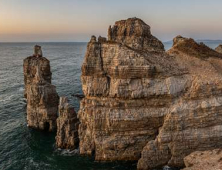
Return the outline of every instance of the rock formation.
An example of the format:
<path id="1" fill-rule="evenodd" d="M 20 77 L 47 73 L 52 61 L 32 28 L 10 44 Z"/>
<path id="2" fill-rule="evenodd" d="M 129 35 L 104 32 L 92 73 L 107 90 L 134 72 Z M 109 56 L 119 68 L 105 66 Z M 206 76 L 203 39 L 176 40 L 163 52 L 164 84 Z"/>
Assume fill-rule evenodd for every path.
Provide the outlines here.
<path id="1" fill-rule="evenodd" d="M 164 112 L 165 114 L 162 125 L 159 129 L 158 134 L 154 140 L 149 141 L 142 151 L 142 156 L 138 163 L 138 169 L 151 169 L 156 167 L 160 167 L 166 164 L 175 167 L 184 167 L 183 158 L 195 151 L 203 151 L 222 147 L 221 139 L 222 141 L 222 110 L 221 112 L 222 104 L 222 55 L 211 49 L 202 43 L 198 44 L 192 39 L 184 38 L 179 36 L 174 39 L 174 45 L 167 53 L 175 59 L 180 68 L 182 68 L 188 71 L 186 75 L 180 76 L 181 82 L 171 83 L 168 88 L 177 88 L 183 85 L 182 90 L 175 96 L 171 98 L 171 102 Z"/>
<path id="2" fill-rule="evenodd" d="M 140 50 L 159 51 L 164 51 L 164 47 L 161 41 L 160 41 L 155 37 L 151 34 L 150 27 L 140 19 L 136 18 L 132 18 L 125 20 L 117 21 L 113 27 L 110 26 L 108 30 L 108 40 L 111 41 L 119 43 L 132 48 L 135 49 Z"/>
<path id="3" fill-rule="evenodd" d="M 79 122 L 77 118 L 77 115 L 73 107 L 68 103 L 68 99 L 65 97 L 60 97 L 59 112 L 59 116 L 57 120 L 57 129 L 56 144 L 58 148 L 67 149 L 76 149 L 78 146 L 79 141 L 78 136 L 78 130 Z"/>
<path id="4" fill-rule="evenodd" d="M 182 170 L 221 170 L 222 168 L 222 150 L 220 149 L 214 149 L 216 150 L 208 151 L 202 151 L 204 152 L 199 151 L 195 152 L 184 158 L 184 163 L 185 161 L 186 168 Z"/>
<path id="5" fill-rule="evenodd" d="M 218 53 L 222 53 L 222 45 L 220 45 L 215 49 Z"/>
<path id="6" fill-rule="evenodd" d="M 50 61 L 44 57 L 42 57 L 42 51 L 40 46 L 36 45 L 34 48 L 34 52 L 33 56 L 31 56 L 25 59 L 23 65 L 24 76 L 25 90 L 24 95 L 26 99 L 27 97 L 26 90 L 28 86 L 29 86 L 32 84 L 36 74 L 37 70 L 38 67 L 40 71 L 40 75 L 44 80 L 45 81 L 51 84 L 51 76 L 52 74 L 50 68 Z"/>
<path id="7" fill-rule="evenodd" d="M 27 99 L 27 116 L 28 126 L 34 128 L 44 130 L 51 131 L 55 130 L 56 126 L 57 113 L 58 109 L 58 102 L 59 98 L 55 86 L 51 85 L 51 74 L 49 60 L 41 56 L 42 52 L 41 51 L 41 47 L 38 46 L 38 50 L 35 46 L 35 54 L 25 59 L 23 67 L 24 72 L 25 92 L 25 96 Z"/>
<path id="8" fill-rule="evenodd" d="M 93 36 L 87 46 L 87 50 L 82 68 L 82 86 L 85 98 L 81 100 L 79 113 L 80 125 L 79 129 L 80 145 L 80 153 L 90 155 L 95 154 L 95 159 L 100 161 L 121 160 L 138 160 L 142 150 L 148 142 L 155 139 L 159 132 L 159 128 L 163 125 L 165 115 L 167 115 L 171 104 L 174 98 L 185 92 L 188 85 L 185 78 L 187 71 L 184 69 L 180 69 L 174 57 L 167 55 L 164 51 L 163 45 L 158 39 L 151 35 L 149 26 L 139 19 L 134 18 L 117 22 L 113 28 L 109 27 L 109 40 L 100 42 L 97 41 L 95 36 Z"/>
<path id="9" fill-rule="evenodd" d="M 222 147 L 222 124 L 222 54 L 211 49 L 202 43 L 198 44 L 193 39 L 185 38 L 179 36 L 175 38 L 173 47 L 165 53 L 162 43 L 150 34 L 150 27 L 141 20 L 136 18 L 132 18 L 127 20 L 119 21 L 112 27 L 110 26 L 108 30 L 108 41 L 104 39 L 97 41 L 95 36 L 93 36 L 87 46 L 87 50 L 82 68 L 82 86 L 85 97 L 81 102 L 79 113 L 80 125 L 79 129 L 80 145 L 80 154 L 95 154 L 95 159 L 100 161 L 121 160 L 139 160 L 138 165 L 138 169 L 150 169 L 167 165 L 175 167 L 184 166 L 183 158 L 195 151 L 200 150 L 213 149 Z"/>
<path id="10" fill-rule="evenodd" d="M 173 41 L 173 48 L 169 50 L 168 54 L 169 53 L 170 55 L 172 50 L 172 53 L 178 52 L 183 53 L 187 55 L 196 57 L 204 59 L 211 57 L 221 58 L 222 56 L 222 55 L 217 52 L 214 50 L 210 48 L 203 43 L 199 43 L 199 44 L 195 42 L 192 38 L 185 38 L 181 36 L 177 36 Z"/>

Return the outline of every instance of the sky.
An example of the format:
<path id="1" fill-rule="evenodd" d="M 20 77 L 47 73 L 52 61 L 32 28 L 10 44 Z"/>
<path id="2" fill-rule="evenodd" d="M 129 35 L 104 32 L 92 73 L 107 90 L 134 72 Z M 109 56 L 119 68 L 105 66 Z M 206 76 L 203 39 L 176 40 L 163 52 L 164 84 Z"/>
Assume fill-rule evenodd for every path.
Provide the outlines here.
<path id="1" fill-rule="evenodd" d="M 141 18 L 145 22 L 150 25 L 152 34 L 161 40 L 164 41 L 172 40 L 175 36 L 180 35 L 187 37 L 191 37 L 195 39 L 222 39 L 222 0 L 0 0 L 0 42 L 85 42 L 89 40 L 91 35 L 102 36 L 107 36 L 107 30 L 109 25 L 114 25 L 115 21 L 135 17 Z"/>

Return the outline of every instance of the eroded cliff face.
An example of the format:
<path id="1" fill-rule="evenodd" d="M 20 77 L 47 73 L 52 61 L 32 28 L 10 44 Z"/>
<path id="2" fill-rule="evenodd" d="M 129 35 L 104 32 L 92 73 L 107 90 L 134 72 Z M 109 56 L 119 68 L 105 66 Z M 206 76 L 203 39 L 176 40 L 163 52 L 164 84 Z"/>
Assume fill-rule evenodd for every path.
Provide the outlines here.
<path id="1" fill-rule="evenodd" d="M 78 121 L 77 115 L 74 109 L 68 102 L 68 101 L 67 97 L 60 97 L 59 110 L 59 116 L 57 120 L 57 128 L 56 145 L 58 148 L 67 149 L 77 149 L 78 147 L 79 140 L 78 136 L 78 132 L 79 120 Z"/>
<path id="2" fill-rule="evenodd" d="M 184 158 L 184 163 L 185 161 L 186 168 L 182 170 L 221 170 L 222 168 L 222 150 L 220 149 L 214 149 L 216 150 L 204 151 L 197 151 L 191 154 Z"/>
<path id="3" fill-rule="evenodd" d="M 55 86 L 51 85 L 51 74 L 49 60 L 42 56 L 38 54 L 34 54 L 34 55 L 29 57 L 24 60 L 23 71 L 24 69 L 25 92 L 25 96 L 27 99 L 27 116 L 28 126 L 32 128 L 43 130 L 52 131 L 56 129 L 56 123 L 58 108 L 59 98 Z"/>
<path id="4" fill-rule="evenodd" d="M 82 86 L 85 97 L 81 102 L 79 113 L 80 125 L 79 131 L 80 143 L 80 153 L 90 155 L 95 153 L 95 159 L 100 161 L 115 160 L 139 160 L 141 152 L 148 142 L 154 140 L 159 133 L 159 128 L 163 126 L 164 118 L 170 111 L 170 107 L 176 98 L 186 93 L 187 89 L 191 84 L 187 77 L 188 70 L 178 65 L 175 57 L 169 55 L 164 52 L 163 44 L 157 39 L 151 35 L 149 26 L 139 19 L 133 18 L 123 21 L 116 22 L 114 28 L 109 28 L 109 40 L 97 41 L 94 35 L 88 45 L 87 50 L 82 68 Z"/>
<path id="5" fill-rule="evenodd" d="M 156 167 L 160 167 L 167 164 L 174 167 L 183 167 L 184 165 L 183 159 L 192 152 L 197 151 L 201 151 L 219 148 L 222 147 L 222 125 L 221 126 L 222 118 L 222 55 L 213 50 L 201 43 L 201 44 L 196 43 L 193 39 L 189 39 L 179 36 L 174 39 L 174 46 L 166 53 L 175 58 L 178 65 L 188 71 L 188 75 L 181 79 L 186 82 L 185 91 L 172 100 L 172 101 L 168 108 L 168 113 L 164 115 L 163 124 L 159 129 L 159 133 L 155 139 L 147 143 L 142 152 L 142 156 L 138 163 L 138 169 L 151 169 Z"/>

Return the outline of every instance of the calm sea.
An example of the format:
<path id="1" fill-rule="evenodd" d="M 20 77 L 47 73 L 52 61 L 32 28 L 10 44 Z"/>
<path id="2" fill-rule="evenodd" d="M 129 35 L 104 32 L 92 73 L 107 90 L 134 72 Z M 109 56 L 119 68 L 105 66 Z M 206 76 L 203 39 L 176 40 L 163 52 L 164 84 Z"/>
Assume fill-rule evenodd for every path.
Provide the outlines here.
<path id="1" fill-rule="evenodd" d="M 74 152 L 70 152 L 63 150 L 57 150 L 54 145 L 55 143 L 55 134 L 50 134 L 29 129 L 26 124 L 26 104 L 23 97 L 24 86 L 23 79 L 23 60 L 28 56 L 32 55 L 34 43 L 0 43 L 0 170 L 81 170 L 124 170 L 136 169 L 136 163 L 115 162 L 111 163 L 99 163 L 94 161 L 93 158 L 80 156 Z M 42 46 L 44 56 L 50 60 L 53 77 L 52 85 L 53 83 L 55 85 L 60 96 L 68 96 L 72 104 L 78 111 L 79 105 L 79 100 L 71 96 L 74 94 L 82 94 L 80 80 L 81 70 L 81 66 L 86 48 L 87 43 L 37 43 Z M 216 42 L 207 43 L 210 47 L 214 48 L 220 43 Z M 172 46 L 172 43 L 165 43 L 165 48 L 168 49 Z"/>

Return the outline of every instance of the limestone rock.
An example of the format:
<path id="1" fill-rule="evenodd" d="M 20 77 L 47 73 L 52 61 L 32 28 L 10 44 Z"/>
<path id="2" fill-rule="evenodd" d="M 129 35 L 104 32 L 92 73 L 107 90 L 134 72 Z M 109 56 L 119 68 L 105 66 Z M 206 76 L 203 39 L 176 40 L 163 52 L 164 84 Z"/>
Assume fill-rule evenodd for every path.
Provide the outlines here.
<path id="1" fill-rule="evenodd" d="M 58 107 L 58 102 L 59 98 L 55 86 L 51 85 L 51 74 L 49 62 L 46 58 L 42 57 L 31 56 L 31 57 L 26 58 L 24 61 L 24 65 L 23 69 L 24 71 L 25 91 L 25 95 L 27 99 L 27 116 L 28 126 L 32 128 L 43 130 L 52 131 L 56 129 L 56 123 Z"/>
<path id="2" fill-rule="evenodd" d="M 91 155 L 95 152 L 95 159 L 100 161 L 121 160 L 139 160 L 142 149 L 148 142 L 155 139 L 158 133 L 158 129 L 163 125 L 164 117 L 169 111 L 168 107 L 172 104 L 172 99 L 185 92 L 189 84 L 185 79 L 187 71 L 179 66 L 176 61 L 175 57 L 170 56 L 165 53 L 161 42 L 152 36 L 150 32 L 150 27 L 139 19 L 131 19 L 117 22 L 114 27 L 109 29 L 109 40 L 100 42 L 93 36 L 87 47 L 87 51 L 85 57 L 82 67 L 82 87 L 85 97 L 81 100 L 79 113 L 80 125 L 79 129 L 80 145 L 80 153 Z M 125 37 L 123 34 L 125 29 Z"/>
<path id="3" fill-rule="evenodd" d="M 222 53 L 222 45 L 220 45 L 215 49 L 218 53 Z"/>
<path id="4" fill-rule="evenodd" d="M 163 124 L 159 129 L 158 134 L 154 140 L 148 142 L 142 152 L 141 158 L 138 163 L 138 169 L 145 170 L 163 166 L 167 164 L 172 167 L 183 167 L 184 165 L 183 159 L 192 152 L 197 151 L 202 151 L 214 149 L 222 147 L 222 143 L 220 142 L 222 139 L 222 128 L 221 124 L 222 120 L 222 62 L 221 55 L 215 51 L 204 45 L 196 43 L 194 40 L 179 36 L 174 39 L 174 45 L 167 53 L 176 59 L 178 65 L 189 72 L 181 79 L 186 82 L 183 93 L 180 93 L 176 98 L 172 98 L 171 103 L 168 107 L 168 111 L 163 120 Z M 173 84 L 170 84 L 171 89 Z M 173 85 L 178 86 L 178 83 Z"/>
<path id="5" fill-rule="evenodd" d="M 195 152 L 191 154 L 184 158 L 184 163 L 185 161 L 186 168 L 182 170 L 221 170 L 222 168 L 222 150 L 220 149 L 214 149 L 216 150 L 204 151 L 203 152 L 199 151 Z"/>
<path id="6" fill-rule="evenodd" d="M 104 37 L 99 36 L 98 41 L 100 43 L 106 42 L 108 40 Z"/>
<path id="7" fill-rule="evenodd" d="M 202 59 L 205 59 L 211 57 L 222 58 L 222 54 L 220 54 L 214 50 L 210 48 L 203 43 L 199 43 L 199 44 L 196 42 L 191 38 L 185 38 L 181 36 L 177 36 L 177 37 L 173 39 L 173 48 L 169 50 L 168 54 L 169 53 L 178 52 L 186 54 L 186 55 L 198 57 Z"/>
<path id="8" fill-rule="evenodd" d="M 41 48 L 41 46 L 35 45 L 34 50 L 34 52 L 33 56 L 38 57 L 42 57 L 43 55 Z"/>
<path id="9" fill-rule="evenodd" d="M 41 75 L 40 75 L 44 80 L 45 81 L 51 84 L 51 76 L 52 74 L 50 68 L 50 61 L 44 57 L 37 57 L 33 55 L 33 56 L 28 57 L 24 60 L 23 65 L 24 78 L 25 90 L 24 95 L 26 99 L 27 96 L 26 91 L 28 86 L 32 84 L 36 74 L 37 70 L 38 67 L 40 72 Z"/>
<path id="10" fill-rule="evenodd" d="M 75 111 L 73 107 L 68 103 L 68 99 L 65 97 L 60 97 L 59 112 L 59 116 L 57 120 L 57 129 L 56 144 L 58 148 L 67 149 L 76 149 L 78 146 L 79 141 L 78 134 L 78 129 L 79 123 L 76 112 Z"/>
<path id="11" fill-rule="evenodd" d="M 155 37 L 151 34 L 150 27 L 140 19 L 136 18 L 130 18 L 126 20 L 117 21 L 113 27 L 110 26 L 108 30 L 108 40 L 111 41 L 117 42 L 130 47 L 134 49 L 140 50 L 157 51 L 164 51 L 164 46 L 161 41 L 160 41 Z"/>
<path id="12" fill-rule="evenodd" d="M 222 120 L 222 54 L 211 49 L 202 43 L 197 43 L 192 39 L 186 38 L 179 36 L 174 39 L 174 46 L 165 53 L 161 42 L 152 36 L 150 32 L 150 27 L 141 20 L 136 18 L 116 22 L 116 24 L 108 29 L 108 41 L 97 41 L 95 36 L 88 44 L 87 50 L 82 67 L 82 87 L 85 97 L 81 101 L 79 113 L 80 125 L 79 129 L 80 145 L 80 154 L 95 154 L 95 159 L 100 161 L 123 160 L 139 160 L 138 165 L 138 169 L 151 169 L 168 165 L 172 167 L 184 167 L 183 159 L 192 152 L 199 151 L 209 150 L 222 147 L 222 128 L 221 124 Z"/>

